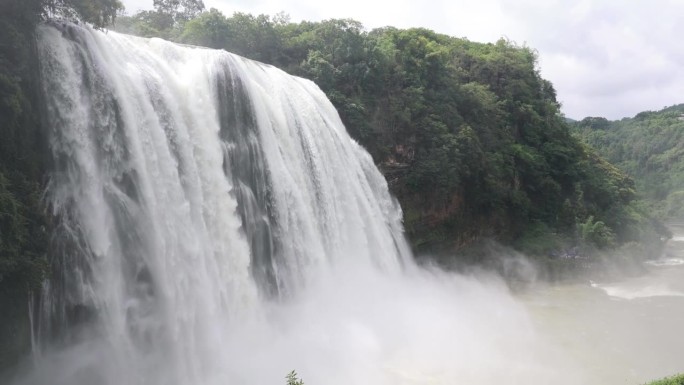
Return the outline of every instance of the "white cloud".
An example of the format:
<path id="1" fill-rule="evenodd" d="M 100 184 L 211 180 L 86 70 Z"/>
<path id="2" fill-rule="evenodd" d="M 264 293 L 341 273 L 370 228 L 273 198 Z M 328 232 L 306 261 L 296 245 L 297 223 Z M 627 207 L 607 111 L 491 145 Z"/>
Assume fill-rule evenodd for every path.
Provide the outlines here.
<path id="1" fill-rule="evenodd" d="M 555 85 L 566 116 L 576 118 L 587 116 L 604 116 L 613 119 L 634 115 L 642 110 L 659 108 L 684 101 L 684 53 L 680 41 L 684 33 L 684 23 L 679 22 L 680 15 L 684 14 L 684 0 L 653 0 L 648 2 L 624 0 L 583 0 L 574 2 L 562 0 L 395 0 L 390 2 L 366 0 L 324 1 L 317 0 L 204 0 L 207 7 L 214 7 L 229 15 L 236 11 L 272 15 L 282 11 L 289 14 L 293 21 L 338 18 L 353 18 L 360 21 L 369 29 L 389 25 L 401 28 L 426 27 L 441 33 L 483 42 L 494 41 L 503 36 L 521 44 L 525 43 L 539 52 L 542 74 Z M 123 0 L 128 9 L 134 11 L 146 2 L 151 6 L 152 0 Z"/>

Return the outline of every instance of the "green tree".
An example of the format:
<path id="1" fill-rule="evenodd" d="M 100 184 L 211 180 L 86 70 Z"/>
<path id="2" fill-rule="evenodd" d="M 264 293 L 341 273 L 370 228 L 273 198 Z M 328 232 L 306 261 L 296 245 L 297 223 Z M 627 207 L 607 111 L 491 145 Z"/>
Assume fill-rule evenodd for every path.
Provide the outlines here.
<path id="1" fill-rule="evenodd" d="M 158 13 L 168 15 L 173 19 L 174 23 L 184 23 L 196 17 L 205 10 L 205 6 L 202 0 L 153 0 L 154 8 Z"/>
<path id="2" fill-rule="evenodd" d="M 78 19 L 90 23 L 97 28 L 104 28 L 114 23 L 118 13 L 124 9 L 123 4 L 118 0 L 42 0 L 41 5 L 48 16 L 54 15 L 58 16 Z"/>
<path id="3" fill-rule="evenodd" d="M 124 33 L 132 34 L 145 37 L 154 37 L 171 38 L 173 33 L 174 21 L 173 16 L 167 13 L 156 11 L 142 11 L 132 16 L 119 16 L 114 27 L 118 31 Z"/>
<path id="4" fill-rule="evenodd" d="M 297 374 L 294 370 L 292 371 L 286 375 L 287 385 L 304 385 L 303 381 L 297 377 Z"/>
<path id="5" fill-rule="evenodd" d="M 225 48 L 230 44 L 229 42 L 232 35 L 232 29 L 226 17 L 218 10 L 212 8 L 208 12 L 204 12 L 196 18 L 188 22 L 185 26 L 179 40 L 185 43 L 204 46 L 212 48 Z"/>

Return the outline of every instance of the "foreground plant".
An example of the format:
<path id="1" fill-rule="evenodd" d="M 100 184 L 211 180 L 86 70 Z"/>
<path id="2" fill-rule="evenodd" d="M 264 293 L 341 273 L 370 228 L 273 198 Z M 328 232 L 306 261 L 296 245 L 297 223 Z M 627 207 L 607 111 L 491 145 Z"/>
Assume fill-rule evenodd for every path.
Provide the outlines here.
<path id="1" fill-rule="evenodd" d="M 297 374 L 293 369 L 286 377 L 287 381 L 287 385 L 304 385 L 303 381 L 302 380 L 297 378 Z"/>

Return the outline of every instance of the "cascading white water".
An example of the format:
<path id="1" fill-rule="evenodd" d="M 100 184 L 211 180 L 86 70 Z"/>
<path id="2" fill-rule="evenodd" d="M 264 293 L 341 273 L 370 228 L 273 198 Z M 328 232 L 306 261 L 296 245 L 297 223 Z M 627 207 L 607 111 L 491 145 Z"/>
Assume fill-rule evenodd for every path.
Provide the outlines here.
<path id="1" fill-rule="evenodd" d="M 583 383 L 581 373 L 536 335 L 524 309 L 497 280 L 482 286 L 477 280 L 416 268 L 402 236 L 401 213 L 369 155 L 348 136 L 333 106 L 313 83 L 287 75 L 278 69 L 223 52 L 91 30 L 68 24 L 53 24 L 39 27 L 39 46 L 49 139 L 54 163 L 47 199 L 59 221 L 51 246 L 53 275 L 45 286 L 35 321 L 36 365 L 16 383 L 68 385 L 91 384 L 278 384 L 289 370 L 297 369 L 308 384 L 416 384 Z"/>
<path id="2" fill-rule="evenodd" d="M 232 320 L 250 314 L 260 303 L 258 285 L 262 285 L 266 294 L 291 292 L 334 266 L 351 264 L 397 271 L 409 255 L 401 233 L 401 212 L 388 194 L 386 183 L 366 152 L 348 136 L 334 108 L 312 82 L 289 76 L 277 69 L 219 51 L 180 46 L 156 39 L 149 40 L 111 33 L 95 32 L 69 24 L 53 24 L 39 29 L 39 44 L 50 144 L 55 164 L 47 199 L 62 221 L 55 243 L 59 252 L 53 254 L 58 275 L 46 289 L 39 327 L 40 338 L 51 338 L 83 323 L 108 346 L 104 359 L 113 373 L 96 373 L 113 381 L 134 383 L 153 366 L 166 365 L 162 383 L 195 383 L 214 371 L 223 333 Z M 148 349 L 163 350 L 164 357 L 149 353 Z"/>

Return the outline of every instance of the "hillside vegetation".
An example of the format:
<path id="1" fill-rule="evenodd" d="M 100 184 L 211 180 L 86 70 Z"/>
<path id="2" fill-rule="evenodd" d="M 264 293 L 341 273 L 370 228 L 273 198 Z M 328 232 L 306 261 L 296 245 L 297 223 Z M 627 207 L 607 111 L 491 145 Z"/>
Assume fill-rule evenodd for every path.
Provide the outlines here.
<path id="1" fill-rule="evenodd" d="M 30 293 L 40 287 L 47 265 L 45 256 L 46 242 L 46 220 L 41 202 L 43 170 L 37 106 L 35 60 L 33 49 L 33 27 L 39 21 L 42 10 L 41 3 L 37 1 L 17 1 L 0 1 L 0 318 L 0 369 L 17 361 L 21 354 L 27 352 L 30 345 L 30 334 L 27 308 Z"/>
<path id="2" fill-rule="evenodd" d="M 595 248 L 610 248 L 626 242 L 657 239 L 648 213 L 635 201 L 635 182 L 570 133 L 566 119 L 562 116 L 553 85 L 540 76 L 535 50 L 504 39 L 485 44 L 448 36 L 424 29 L 399 29 L 388 27 L 366 31 L 360 23 L 349 19 L 291 23 L 285 15 L 259 16 L 237 13 L 229 17 L 214 9 L 199 13 L 169 13 L 158 7 L 155 11 L 147 11 L 117 20 L 117 30 L 144 36 L 159 36 L 176 41 L 225 50 L 273 65 L 316 82 L 336 106 L 351 135 L 371 152 L 405 211 L 405 228 L 416 250 L 434 252 L 454 251 L 483 237 L 493 238 L 529 253 L 540 254 L 579 245 Z"/>
<path id="3" fill-rule="evenodd" d="M 672 219 L 684 219 L 684 103 L 655 111 L 642 112 L 631 118 L 614 121 L 599 117 L 588 117 L 572 124 L 573 130 L 581 138 L 593 146 L 609 161 L 623 170 L 636 180 L 639 191 L 661 217 Z"/>
<path id="4" fill-rule="evenodd" d="M 111 22 L 122 5 L 116 0 L 2 0 L 0 4 L 0 307 L 0 370 L 17 362 L 30 349 L 29 297 L 39 291 L 48 269 L 46 254 L 51 230 L 51 223 L 47 208 L 43 204 L 42 197 L 46 182 L 46 141 L 41 132 L 41 116 L 39 80 L 34 36 L 35 26 L 49 16 L 76 17 L 98 27 L 102 27 Z"/>

